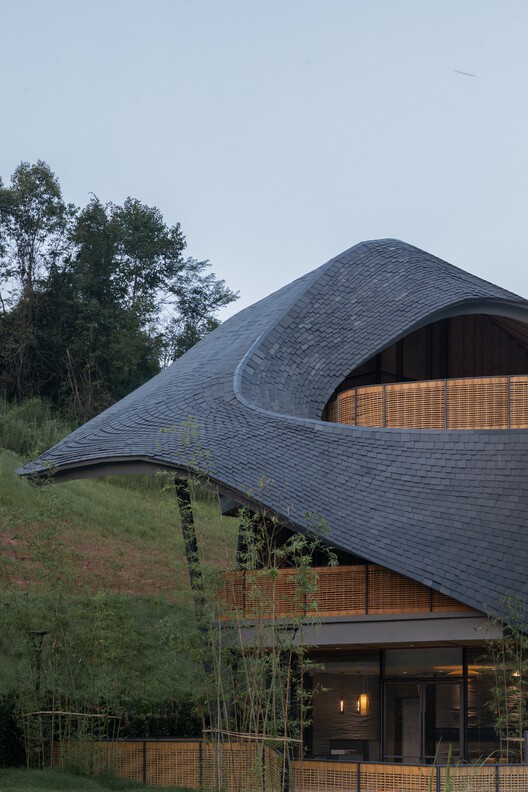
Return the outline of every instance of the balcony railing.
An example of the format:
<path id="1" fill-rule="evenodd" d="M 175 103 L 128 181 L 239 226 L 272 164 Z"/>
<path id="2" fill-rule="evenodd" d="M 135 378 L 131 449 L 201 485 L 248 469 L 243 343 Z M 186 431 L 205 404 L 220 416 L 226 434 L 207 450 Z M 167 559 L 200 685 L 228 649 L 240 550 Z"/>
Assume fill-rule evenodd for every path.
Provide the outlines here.
<path id="1" fill-rule="evenodd" d="M 305 570 L 289 569 L 229 572 L 221 575 L 219 588 L 220 618 L 231 620 L 237 616 L 250 619 L 265 618 L 345 616 L 454 611 L 466 611 L 471 609 L 451 598 L 379 565 L 356 565 L 352 566 L 322 567 Z"/>
<path id="2" fill-rule="evenodd" d="M 329 421 L 361 426 L 393 428 L 440 429 L 515 429 L 528 428 L 528 376 L 521 375 L 438 380 L 374 385 L 355 388 L 341 393 L 328 405 L 327 416 Z"/>

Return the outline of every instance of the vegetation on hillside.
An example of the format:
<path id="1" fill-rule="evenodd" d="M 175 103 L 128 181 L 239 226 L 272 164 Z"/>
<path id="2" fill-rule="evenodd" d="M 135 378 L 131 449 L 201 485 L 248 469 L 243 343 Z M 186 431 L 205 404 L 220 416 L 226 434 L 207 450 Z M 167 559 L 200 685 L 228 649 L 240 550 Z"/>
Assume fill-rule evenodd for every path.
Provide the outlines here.
<path id="1" fill-rule="evenodd" d="M 37 766 L 43 755 L 44 733 L 51 727 L 44 717 L 27 718 L 24 713 L 48 711 L 94 713 L 104 716 L 88 729 L 92 736 L 187 736 L 201 729 L 199 694 L 201 666 L 195 662 L 196 628 L 172 480 L 164 476 L 135 476 L 76 481 L 38 487 L 14 474 L 24 458 L 9 449 L 0 452 L 0 539 L 2 547 L 0 567 L 0 756 L 9 764 L 21 757 L 12 743 L 12 728 L 21 727 L 29 760 Z M 194 509 L 203 565 L 211 586 L 218 569 L 233 566 L 237 527 L 236 520 L 220 518 L 216 497 L 204 489 L 194 492 Z M 65 426 L 48 409 L 34 401 L 26 403 L 25 424 L 23 406 L 4 405 L 0 433 L 1 442 L 35 453 Z M 69 723 L 70 735 L 87 731 L 89 719 Z"/>
<path id="2" fill-rule="evenodd" d="M 185 256 L 186 241 L 179 224 L 167 225 L 159 210 L 128 197 L 122 205 L 102 202 L 94 195 L 83 209 L 64 202 L 59 181 L 45 162 L 20 163 L 7 186 L 0 181 L 0 625 L 0 765 L 18 762 L 22 734 L 27 762 L 37 767 L 43 763 L 51 734 L 60 739 L 135 736 L 190 735 L 200 728 L 202 667 L 195 662 L 197 623 L 191 597 L 173 481 L 169 476 L 134 476 L 80 481 L 36 487 L 14 474 L 19 464 L 46 451 L 78 425 L 144 383 L 218 324 L 217 311 L 237 296 L 210 272 L 209 262 Z M 206 586 L 214 586 L 217 571 L 233 565 L 237 523 L 220 518 L 216 496 L 197 485 L 193 489 L 193 507 Z"/>
<path id="3" fill-rule="evenodd" d="M 64 202 L 59 181 L 47 164 L 39 160 L 36 164 L 20 163 L 7 186 L 0 185 L 0 390 L 10 399 L 45 397 L 77 423 L 88 419 L 156 374 L 161 366 L 177 357 L 218 324 L 217 311 L 235 299 L 237 295 L 209 271 L 210 263 L 185 256 L 186 241 L 179 223 L 168 227 L 159 210 L 128 197 L 122 205 L 104 203 L 94 196 L 83 209 Z"/>

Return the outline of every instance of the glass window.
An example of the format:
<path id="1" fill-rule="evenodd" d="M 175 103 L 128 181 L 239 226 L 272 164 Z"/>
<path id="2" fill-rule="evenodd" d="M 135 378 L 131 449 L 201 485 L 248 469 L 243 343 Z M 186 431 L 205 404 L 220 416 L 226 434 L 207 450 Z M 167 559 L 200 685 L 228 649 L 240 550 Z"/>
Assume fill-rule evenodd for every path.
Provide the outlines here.
<path id="1" fill-rule="evenodd" d="M 332 759 L 346 759 L 362 761 L 379 761 L 380 741 L 380 692 L 379 659 L 378 652 L 337 661 L 333 660 L 323 661 L 324 669 L 313 673 L 313 690 L 312 755 Z"/>
<path id="2" fill-rule="evenodd" d="M 493 691 L 496 685 L 495 669 L 491 660 L 486 658 L 486 648 L 467 650 L 467 663 L 468 685 L 467 745 L 468 757 L 471 761 L 483 760 L 499 751 L 499 741 L 494 726 L 494 716 L 492 712 Z"/>
<path id="3" fill-rule="evenodd" d="M 458 647 L 442 647 L 438 648 L 418 648 L 385 650 L 385 677 L 428 677 L 433 678 L 462 676 L 462 649 Z"/>

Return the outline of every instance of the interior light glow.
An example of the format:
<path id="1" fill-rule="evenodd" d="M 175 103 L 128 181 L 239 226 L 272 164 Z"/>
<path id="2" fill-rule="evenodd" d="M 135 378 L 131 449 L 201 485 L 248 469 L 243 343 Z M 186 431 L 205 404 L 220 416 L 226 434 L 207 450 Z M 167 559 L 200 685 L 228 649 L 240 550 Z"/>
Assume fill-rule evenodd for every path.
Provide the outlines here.
<path id="1" fill-rule="evenodd" d="M 360 693 L 357 699 L 356 707 L 357 713 L 361 716 L 365 716 L 369 713 L 370 707 L 370 699 L 368 693 Z"/>

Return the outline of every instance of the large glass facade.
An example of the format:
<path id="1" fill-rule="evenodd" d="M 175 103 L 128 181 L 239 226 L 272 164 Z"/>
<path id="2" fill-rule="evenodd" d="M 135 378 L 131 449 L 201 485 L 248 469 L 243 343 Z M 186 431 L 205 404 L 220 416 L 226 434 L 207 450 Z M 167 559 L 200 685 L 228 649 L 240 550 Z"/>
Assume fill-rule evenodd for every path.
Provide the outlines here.
<path id="1" fill-rule="evenodd" d="M 461 647 L 441 647 L 437 648 L 413 648 L 385 650 L 384 655 L 385 677 L 418 677 L 422 678 L 429 677 L 434 678 L 462 676 L 463 672 L 463 651 Z"/>
<path id="2" fill-rule="evenodd" d="M 315 672 L 313 676 L 313 722 L 311 740 L 311 755 L 315 757 L 325 757 L 337 759 L 347 758 L 361 761 L 378 760 L 380 751 L 380 713 L 381 709 L 379 652 L 347 658 L 339 661 L 331 660 L 324 662 L 324 671 Z"/>
<path id="3" fill-rule="evenodd" d="M 467 753 L 470 761 L 478 761 L 493 754 L 497 749 L 497 738 L 494 728 L 494 717 L 490 705 L 493 698 L 493 689 L 496 683 L 495 678 L 495 671 L 491 662 L 486 657 L 483 649 L 468 650 L 466 654 L 467 660 Z"/>
<path id="4" fill-rule="evenodd" d="M 462 758 L 462 730 L 463 722 L 462 699 L 462 682 L 437 681 L 421 681 L 403 682 L 386 681 L 385 686 L 385 760 L 392 762 L 415 763 L 422 761 L 429 763 L 436 761 L 445 761 L 449 755 L 456 761 Z"/>
<path id="5" fill-rule="evenodd" d="M 311 682 L 313 690 L 313 723 L 307 743 L 308 755 L 322 758 L 411 763 L 445 761 L 449 753 L 454 761 L 478 761 L 492 755 L 498 748 L 490 706 L 494 676 L 490 663 L 483 658 L 485 649 L 465 650 L 461 647 L 411 648 L 387 649 L 328 658 L 320 657 L 324 670 L 314 672 Z"/>

